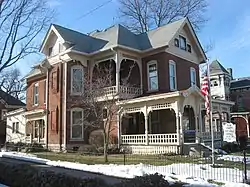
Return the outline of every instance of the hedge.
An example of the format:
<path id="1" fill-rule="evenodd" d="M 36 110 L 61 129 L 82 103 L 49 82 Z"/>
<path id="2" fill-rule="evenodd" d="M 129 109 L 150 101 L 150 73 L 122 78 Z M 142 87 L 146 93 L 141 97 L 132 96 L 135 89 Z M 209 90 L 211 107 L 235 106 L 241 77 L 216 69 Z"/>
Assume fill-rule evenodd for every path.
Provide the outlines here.
<path id="1" fill-rule="evenodd" d="M 163 176 L 157 174 L 144 176 L 145 177 L 137 177 L 131 180 L 126 181 L 113 185 L 107 185 L 104 181 L 97 178 L 87 179 L 83 179 L 70 176 L 66 174 L 52 172 L 45 169 L 38 169 L 26 164 L 16 165 L 12 165 L 5 163 L 0 163 L 0 183 L 4 184 L 11 187 L 28 187 L 26 186 L 33 187 L 168 187 L 170 186 L 168 182 L 164 180 Z M 171 185 L 171 187 L 179 187 L 183 184 L 174 184 L 176 185 Z"/>

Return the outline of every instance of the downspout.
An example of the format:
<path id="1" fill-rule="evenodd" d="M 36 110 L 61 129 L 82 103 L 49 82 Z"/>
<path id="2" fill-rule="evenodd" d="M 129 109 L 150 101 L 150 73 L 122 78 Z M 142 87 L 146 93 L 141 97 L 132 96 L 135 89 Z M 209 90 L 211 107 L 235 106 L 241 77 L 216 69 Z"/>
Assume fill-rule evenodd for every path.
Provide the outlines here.
<path id="1" fill-rule="evenodd" d="M 60 55 L 59 58 L 60 60 L 65 62 L 64 65 L 64 89 L 65 87 L 64 92 L 64 113 L 63 118 L 64 124 L 63 128 L 64 132 L 63 131 L 64 135 L 64 138 L 63 136 L 64 142 L 63 140 L 64 144 L 64 148 L 66 151 L 66 146 L 67 142 L 66 142 L 67 140 L 66 135 L 67 135 L 66 131 L 67 127 L 66 129 L 67 121 L 66 123 L 67 117 L 66 119 L 67 113 L 67 104 L 66 106 L 67 102 L 67 62 L 62 59 Z"/>
<path id="2" fill-rule="evenodd" d="M 62 125 L 63 115 L 62 110 L 63 106 L 62 99 L 63 91 L 62 87 L 63 83 L 63 65 L 61 61 L 60 66 L 60 70 L 61 68 L 60 75 L 60 84 L 61 82 L 60 86 L 61 84 L 60 91 L 60 129 L 59 133 L 60 131 L 59 142 L 60 146 L 60 150 L 62 150 Z"/>
<path id="3" fill-rule="evenodd" d="M 48 149 L 48 136 L 49 138 L 48 131 L 48 122 L 49 106 L 48 107 L 49 99 L 49 68 L 46 68 L 46 75 L 47 73 L 46 78 L 46 98 L 45 96 L 46 109 L 45 107 L 46 111 L 45 125 L 46 131 L 46 149 Z"/>

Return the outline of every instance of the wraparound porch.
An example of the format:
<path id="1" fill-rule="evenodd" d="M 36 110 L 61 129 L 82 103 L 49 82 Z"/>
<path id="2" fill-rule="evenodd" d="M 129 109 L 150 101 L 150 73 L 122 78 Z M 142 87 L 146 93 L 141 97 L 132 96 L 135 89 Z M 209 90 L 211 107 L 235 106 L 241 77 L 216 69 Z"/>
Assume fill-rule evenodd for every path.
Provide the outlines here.
<path id="1" fill-rule="evenodd" d="M 192 144 L 205 143 L 209 145 L 211 142 L 211 131 L 208 131 L 208 128 L 204 128 L 207 122 L 204 115 L 203 108 L 204 99 L 197 87 L 192 87 L 187 90 L 144 97 L 133 99 L 119 104 L 123 104 L 123 110 L 119 117 L 119 142 L 121 146 L 131 149 L 133 148 L 132 152 L 139 153 L 145 153 L 158 151 L 159 153 L 166 152 L 171 152 L 180 153 L 182 150 L 182 146 L 186 144 L 188 145 Z M 218 128 L 214 128 L 214 140 L 220 143 L 222 139 L 221 127 L 220 129 L 218 125 Z M 225 113 L 225 106 L 227 107 L 227 111 L 230 115 L 230 110 L 231 104 L 227 103 L 220 106 L 220 102 L 215 101 L 214 104 L 217 108 L 223 108 Z M 213 125 L 220 124 L 218 119 L 215 118 Z M 217 111 L 220 114 L 221 110 Z"/>

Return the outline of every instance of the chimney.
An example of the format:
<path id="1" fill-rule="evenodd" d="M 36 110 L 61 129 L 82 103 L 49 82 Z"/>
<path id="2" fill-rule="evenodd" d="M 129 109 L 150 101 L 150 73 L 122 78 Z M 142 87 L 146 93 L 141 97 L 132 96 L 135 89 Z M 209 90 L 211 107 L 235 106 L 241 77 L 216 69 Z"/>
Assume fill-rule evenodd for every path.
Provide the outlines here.
<path id="1" fill-rule="evenodd" d="M 231 79 L 233 79 L 233 75 L 232 68 L 227 68 L 227 70 L 229 74 L 231 77 Z"/>

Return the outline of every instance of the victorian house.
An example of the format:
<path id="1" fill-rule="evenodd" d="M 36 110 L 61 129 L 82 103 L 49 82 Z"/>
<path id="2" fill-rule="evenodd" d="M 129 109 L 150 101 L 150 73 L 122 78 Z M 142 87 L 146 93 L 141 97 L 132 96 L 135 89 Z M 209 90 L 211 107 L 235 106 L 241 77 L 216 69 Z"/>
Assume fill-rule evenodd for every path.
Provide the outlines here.
<path id="1" fill-rule="evenodd" d="M 206 56 L 188 18 L 185 18 L 142 34 L 135 34 L 121 25 L 115 25 L 103 30 L 97 30 L 88 34 L 84 34 L 55 24 L 51 26 L 45 37 L 40 50 L 46 57 L 42 62 L 33 67 L 32 71 L 26 76 L 27 86 L 27 109 L 24 114 L 26 122 L 26 130 L 25 135 L 29 140 L 41 143 L 51 148 L 69 149 L 76 146 L 81 147 L 89 143 L 83 124 L 76 123 L 84 117 L 83 108 L 72 106 L 69 101 L 73 99 L 76 100 L 83 90 L 84 76 L 87 72 L 90 76 L 90 80 L 94 79 L 95 67 L 98 63 L 112 67 L 114 80 L 112 86 L 105 88 L 111 95 L 120 92 L 126 92 L 127 97 L 118 100 L 127 99 L 116 103 L 122 107 L 121 112 L 112 120 L 115 130 L 112 135 L 120 146 L 130 149 L 132 153 L 158 153 L 173 152 L 178 153 L 183 152 L 185 145 L 196 144 L 211 140 L 211 132 L 204 127 L 204 99 L 199 89 L 200 85 L 199 64 L 206 62 Z M 223 99 L 214 98 L 213 105 L 219 112 L 223 111 L 229 114 L 232 103 Z M 132 64 L 136 66 L 131 73 L 131 86 L 124 85 L 122 79 Z"/>

